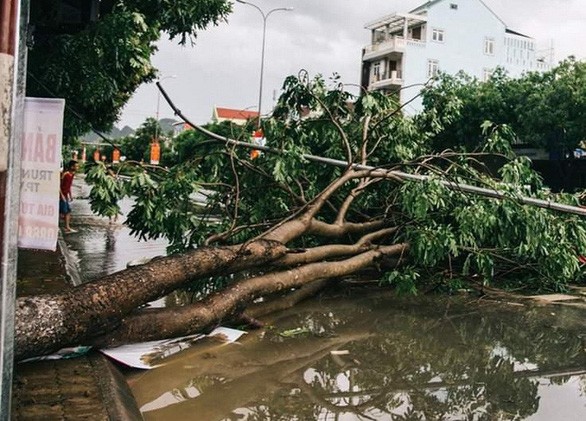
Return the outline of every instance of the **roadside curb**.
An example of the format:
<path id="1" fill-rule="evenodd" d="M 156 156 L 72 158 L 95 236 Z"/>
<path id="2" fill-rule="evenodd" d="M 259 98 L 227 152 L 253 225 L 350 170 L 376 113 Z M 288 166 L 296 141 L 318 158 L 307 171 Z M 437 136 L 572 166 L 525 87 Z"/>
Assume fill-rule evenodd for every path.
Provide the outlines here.
<path id="1" fill-rule="evenodd" d="M 86 355 L 71 359 L 49 360 L 14 364 L 11 420 L 85 420 L 131 421 L 143 419 L 135 399 L 124 377 L 109 359 L 97 351 L 93 351 Z M 60 233 L 57 251 L 19 250 L 19 269 L 17 289 L 18 296 L 64 292 L 80 277 L 75 252 L 68 247 Z"/>
<path id="2" fill-rule="evenodd" d="M 110 420 L 121 420 L 125 421 L 138 420 L 143 420 L 142 416 L 136 401 L 126 380 L 119 370 L 112 364 L 108 358 L 99 353 L 95 353 L 88 359 L 93 368 L 95 377 L 102 393 L 102 401 L 108 413 Z"/>

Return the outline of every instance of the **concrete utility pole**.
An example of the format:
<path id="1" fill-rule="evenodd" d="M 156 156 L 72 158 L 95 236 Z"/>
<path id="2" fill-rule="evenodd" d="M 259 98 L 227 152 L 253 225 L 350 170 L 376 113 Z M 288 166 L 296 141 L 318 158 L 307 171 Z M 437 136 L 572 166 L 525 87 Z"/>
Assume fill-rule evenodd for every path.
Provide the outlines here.
<path id="1" fill-rule="evenodd" d="M 344 168 L 351 167 L 356 170 L 363 170 L 372 171 L 372 177 L 392 177 L 406 181 L 430 181 L 431 177 L 424 175 L 411 174 L 400 171 L 383 169 L 361 164 L 350 163 L 346 161 L 313 155 L 305 154 L 301 154 L 303 158 L 311 161 Z M 266 146 L 258 145 L 248 142 L 238 141 L 212 132 L 192 122 L 176 107 L 160 84 L 157 85 L 163 96 L 177 116 L 196 130 L 213 139 L 232 145 L 250 149 L 254 149 L 270 153 L 282 154 L 285 151 Z M 578 206 L 574 206 L 530 197 L 521 196 L 515 198 L 518 202 L 529 206 L 533 206 L 577 215 L 586 216 L 586 208 Z M 471 185 L 445 180 L 437 180 L 440 184 L 450 189 L 463 192 L 501 200 L 508 198 L 507 194 L 503 191 L 489 188 L 483 188 Z"/>
<path id="2" fill-rule="evenodd" d="M 20 141 L 23 128 L 26 64 L 25 32 L 28 21 L 29 0 L 3 0 L 0 6 L 0 214 L 2 218 L 0 225 L 0 253 L 2 254 L 0 278 L 0 421 L 10 421 L 11 390 L 13 367 L 14 308 L 15 303 L 18 222 L 20 188 Z"/>

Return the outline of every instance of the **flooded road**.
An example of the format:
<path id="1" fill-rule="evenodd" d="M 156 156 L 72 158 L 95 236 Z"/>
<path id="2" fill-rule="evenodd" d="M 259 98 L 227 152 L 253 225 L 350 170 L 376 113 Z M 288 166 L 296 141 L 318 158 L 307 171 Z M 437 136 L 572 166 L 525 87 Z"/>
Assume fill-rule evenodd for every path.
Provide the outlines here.
<path id="1" fill-rule="evenodd" d="M 368 293 L 354 290 L 335 296 L 309 301 L 272 318 L 265 329 L 250 332 L 235 344 L 221 344 L 212 339 L 204 339 L 190 349 L 170 357 L 162 367 L 147 371 L 128 371 L 127 378 L 146 420 L 412 420 L 586 420 L 586 331 L 584 310 L 555 306 L 514 306 L 486 302 L 467 297 L 418 297 L 399 298 L 387 292 Z M 115 221 L 93 216 L 88 207 L 86 185 L 75 186 L 73 226 L 80 232 L 65 235 L 65 241 L 78 261 L 82 282 L 125 268 L 128 261 L 164 254 L 166 244 L 162 241 L 138 242 L 122 224 L 124 216 Z"/>
<path id="2" fill-rule="evenodd" d="M 89 193 L 89 186 L 84 182 L 82 176 L 75 179 L 72 192 L 75 198 L 72 204 L 72 227 L 79 232 L 64 235 L 64 240 L 68 247 L 70 255 L 75 261 L 79 274 L 78 282 L 85 282 L 126 268 L 128 262 L 144 259 L 166 254 L 167 240 L 157 240 L 141 241 L 136 237 L 130 235 L 130 229 L 123 224 L 125 218 L 124 213 L 129 212 L 132 202 L 128 199 L 121 201 L 122 214 L 115 221 L 95 216 L 91 211 L 88 199 Z"/>
<path id="3" fill-rule="evenodd" d="M 237 344 L 218 345 L 210 340 L 174 357 L 162 368 L 129 375 L 129 382 L 145 418 L 149 420 L 410 420 L 586 420 L 586 335 L 583 310 L 554 307 L 516 307 L 462 298 L 430 297 L 401 299 L 389 293 L 367 294 L 355 291 L 351 294 L 307 302 L 271 321 L 270 328 L 251 332 Z"/>

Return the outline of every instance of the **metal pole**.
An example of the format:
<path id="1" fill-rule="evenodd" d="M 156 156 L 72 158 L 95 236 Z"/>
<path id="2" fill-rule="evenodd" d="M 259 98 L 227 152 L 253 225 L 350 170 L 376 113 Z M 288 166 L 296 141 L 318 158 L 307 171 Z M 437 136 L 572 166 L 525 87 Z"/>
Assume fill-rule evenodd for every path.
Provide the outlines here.
<path id="1" fill-rule="evenodd" d="M 155 136 L 155 140 L 158 141 L 158 137 L 159 117 L 160 97 L 160 92 L 158 92 L 157 99 L 156 117 Z"/>
<path id="2" fill-rule="evenodd" d="M 307 154 L 300 155 L 309 161 L 327 164 L 343 168 L 351 167 L 356 170 L 363 170 L 372 171 L 372 177 L 393 177 L 401 180 L 428 181 L 433 180 L 430 176 L 406 173 L 401 171 L 381 169 L 372 166 L 350 163 L 346 161 L 313 155 Z M 192 122 L 176 107 L 160 84 L 157 85 L 160 91 L 177 116 L 196 130 L 208 136 L 213 139 L 232 145 L 272 153 L 281 154 L 285 151 L 269 147 L 235 140 L 212 132 Z M 513 198 L 523 204 L 584 216 L 586 216 L 586 208 L 558 203 L 550 200 L 539 199 L 523 196 Z M 485 188 L 444 180 L 438 180 L 439 183 L 451 189 L 482 196 L 498 199 L 511 198 L 503 192 L 495 189 Z"/>
<path id="3" fill-rule="evenodd" d="M 23 116 L 26 73 L 26 29 L 28 24 L 29 0 L 4 0 L 0 8 L 0 79 L 6 82 L 6 89 L 1 92 L 0 99 L 0 213 L 2 219 L 0 226 L 0 248 L 2 255 L 0 289 L 0 420 L 5 421 L 10 420 L 10 416 L 14 347 L 14 316 L 16 285 L 18 218 L 20 195 L 20 141 L 23 129 Z"/>
<path id="4" fill-rule="evenodd" d="M 257 126 L 259 129 L 261 125 L 262 103 L 263 84 L 264 68 L 265 54 L 267 21 L 269 16 L 274 12 L 281 11 L 291 11 L 294 9 L 290 7 L 271 9 L 266 15 L 263 10 L 255 4 L 251 3 L 241 0 L 235 0 L 238 2 L 243 4 L 248 5 L 258 10 L 262 17 L 263 21 L 262 43 L 261 54 L 260 77 L 259 91 L 258 110 L 258 115 Z"/>
<path id="5" fill-rule="evenodd" d="M 157 90 L 158 94 L 157 95 L 157 101 L 156 116 L 155 137 L 156 141 L 158 141 L 159 118 L 160 105 L 160 101 L 161 95 L 159 90 Z M 170 75 L 157 80 L 156 82 L 157 84 L 161 82 L 166 79 L 172 78 L 176 78 L 176 75 Z"/>
<path id="6" fill-rule="evenodd" d="M 262 97 L 263 85 L 264 63 L 265 53 L 266 35 L 266 31 L 267 21 L 268 15 L 266 15 L 261 11 L 263 19 L 263 25 L 262 44 L 261 55 L 260 78 L 259 91 L 258 110 L 258 114 L 257 127 L 260 128 L 261 124 Z"/>

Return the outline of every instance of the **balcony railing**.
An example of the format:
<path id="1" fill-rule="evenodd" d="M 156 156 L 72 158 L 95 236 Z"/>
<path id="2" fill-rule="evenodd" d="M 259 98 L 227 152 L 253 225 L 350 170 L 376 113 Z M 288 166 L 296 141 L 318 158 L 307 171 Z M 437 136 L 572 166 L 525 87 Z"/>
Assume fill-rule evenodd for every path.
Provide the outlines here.
<path id="1" fill-rule="evenodd" d="M 382 75 L 376 75 L 372 78 L 369 86 L 369 90 L 374 90 L 386 88 L 390 87 L 395 86 L 399 87 L 403 85 L 402 72 L 399 70 L 391 70 L 393 71 L 383 73 Z"/>
<path id="2" fill-rule="evenodd" d="M 404 37 L 394 36 L 385 41 L 366 46 L 364 49 L 365 53 L 364 52 L 363 60 L 370 60 L 376 58 L 395 52 L 404 52 L 406 43 Z"/>

